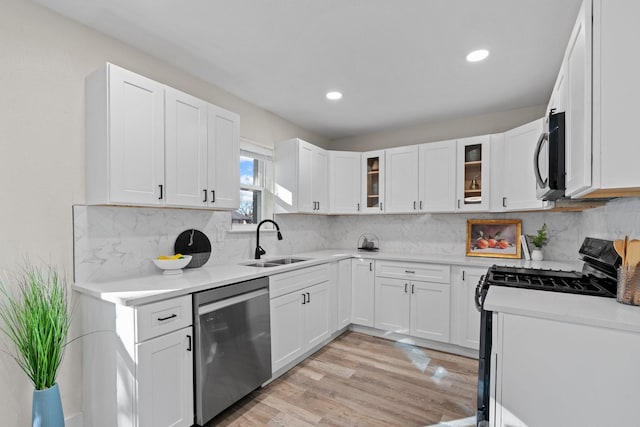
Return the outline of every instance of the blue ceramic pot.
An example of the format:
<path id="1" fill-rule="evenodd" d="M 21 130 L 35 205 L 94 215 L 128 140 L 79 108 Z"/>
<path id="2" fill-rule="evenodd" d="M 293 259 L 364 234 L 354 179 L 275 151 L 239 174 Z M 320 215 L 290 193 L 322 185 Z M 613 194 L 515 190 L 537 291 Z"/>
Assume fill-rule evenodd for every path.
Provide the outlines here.
<path id="1" fill-rule="evenodd" d="M 64 418 L 58 384 L 56 383 L 50 388 L 43 390 L 34 390 L 33 394 L 32 409 L 32 427 L 65 427 Z"/>

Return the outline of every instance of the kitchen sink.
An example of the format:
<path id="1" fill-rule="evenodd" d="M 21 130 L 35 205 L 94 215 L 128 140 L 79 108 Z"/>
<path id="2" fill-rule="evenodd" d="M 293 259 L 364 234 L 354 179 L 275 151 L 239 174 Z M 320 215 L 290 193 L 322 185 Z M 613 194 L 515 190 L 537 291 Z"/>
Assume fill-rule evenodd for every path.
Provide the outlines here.
<path id="1" fill-rule="evenodd" d="M 249 263 L 241 264 L 243 265 L 262 268 L 275 267 L 295 263 L 310 260 L 307 258 L 299 258 L 285 257 L 283 258 L 272 259 L 261 261 L 257 261 Z"/>

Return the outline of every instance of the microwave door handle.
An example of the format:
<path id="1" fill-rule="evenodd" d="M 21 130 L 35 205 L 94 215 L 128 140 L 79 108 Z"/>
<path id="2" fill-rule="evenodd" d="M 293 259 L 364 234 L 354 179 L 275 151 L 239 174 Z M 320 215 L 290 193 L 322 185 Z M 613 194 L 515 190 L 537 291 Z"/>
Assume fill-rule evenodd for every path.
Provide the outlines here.
<path id="1" fill-rule="evenodd" d="M 533 160 L 534 164 L 534 172 L 539 188 L 545 188 L 546 184 L 546 178 L 543 182 L 540 172 L 539 163 L 539 157 L 542 146 L 545 140 L 548 140 L 548 133 L 542 133 L 539 138 L 534 151 L 534 156 Z"/>

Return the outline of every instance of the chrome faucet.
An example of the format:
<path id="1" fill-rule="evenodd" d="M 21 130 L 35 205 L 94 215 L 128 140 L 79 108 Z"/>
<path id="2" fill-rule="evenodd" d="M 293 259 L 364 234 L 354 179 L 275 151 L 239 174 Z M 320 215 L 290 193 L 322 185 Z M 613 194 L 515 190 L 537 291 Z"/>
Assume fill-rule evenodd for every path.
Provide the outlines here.
<path id="1" fill-rule="evenodd" d="M 260 238 L 260 228 L 263 224 L 267 222 L 272 223 L 276 227 L 277 233 L 277 239 L 282 240 L 283 238 L 280 232 L 278 224 L 274 221 L 269 219 L 265 219 L 258 224 L 256 231 L 256 240 L 255 259 L 260 259 L 262 254 L 263 255 L 267 252 L 260 246 L 259 242 Z"/>

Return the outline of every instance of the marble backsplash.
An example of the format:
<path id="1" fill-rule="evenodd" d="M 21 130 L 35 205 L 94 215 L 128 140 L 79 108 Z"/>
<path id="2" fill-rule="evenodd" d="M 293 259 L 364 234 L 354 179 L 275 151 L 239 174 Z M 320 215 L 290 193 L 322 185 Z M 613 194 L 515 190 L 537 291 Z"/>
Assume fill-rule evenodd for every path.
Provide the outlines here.
<path id="1" fill-rule="evenodd" d="M 627 235 L 640 238 L 640 198 L 614 199 L 602 207 L 582 212 L 535 212 L 504 214 L 355 215 L 349 216 L 278 215 L 276 219 L 281 228 L 284 239 L 278 242 L 274 232 L 261 231 L 261 244 L 269 256 L 282 255 L 332 248 L 355 248 L 361 233 L 373 233 L 380 239 L 381 250 L 426 255 L 464 255 L 466 243 L 466 221 L 471 218 L 484 219 L 521 218 L 524 234 L 532 234 L 544 223 L 548 225 L 550 240 L 544 251 L 546 259 L 577 261 L 577 251 L 585 236 L 613 239 Z M 74 243 L 75 281 L 103 281 L 153 274 L 159 272 L 150 260 L 160 254 L 171 254 L 176 237 L 184 230 L 195 228 L 204 232 L 212 243 L 212 255 L 207 265 L 236 263 L 251 259 L 255 248 L 255 232 L 231 232 L 230 212 L 215 212 L 203 210 L 96 206 L 74 206 Z"/>
<path id="2" fill-rule="evenodd" d="M 200 230 L 209 238 L 212 248 L 211 256 L 206 265 L 238 263 L 253 258 L 256 242 L 255 232 L 241 232 L 231 231 L 231 213 L 205 210 L 76 205 L 73 210 L 74 222 L 74 275 L 76 281 L 103 281 L 142 276 L 159 272 L 151 260 L 161 254 L 173 254 L 175 240 L 181 232 L 194 228 Z M 306 216 L 291 215 L 287 218 L 278 218 L 284 240 L 278 241 L 273 231 L 261 230 L 261 245 L 267 252 L 267 256 L 284 255 L 332 247 L 328 238 L 329 217 L 314 217 L 312 226 L 305 220 Z"/>

